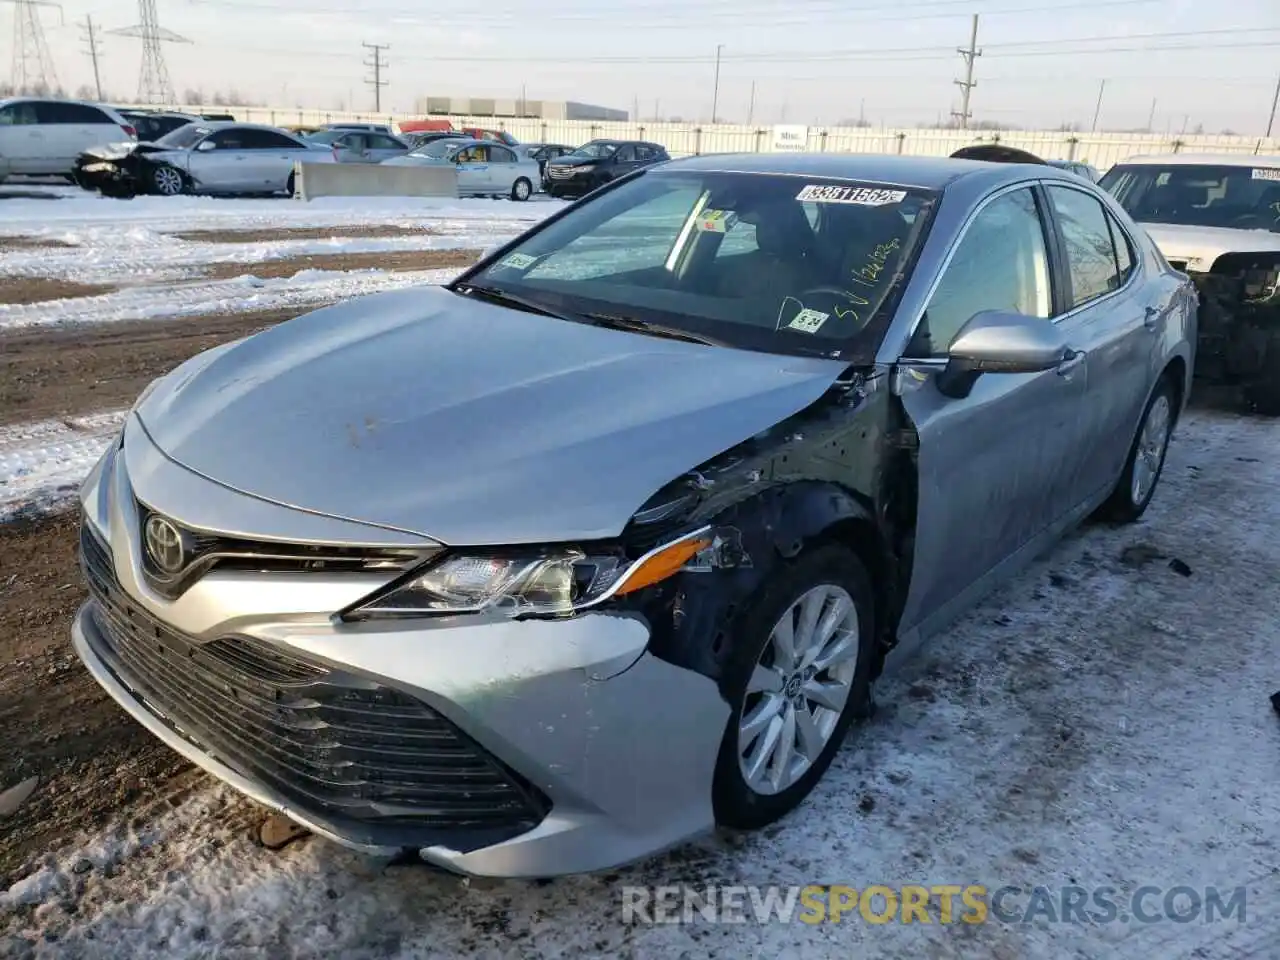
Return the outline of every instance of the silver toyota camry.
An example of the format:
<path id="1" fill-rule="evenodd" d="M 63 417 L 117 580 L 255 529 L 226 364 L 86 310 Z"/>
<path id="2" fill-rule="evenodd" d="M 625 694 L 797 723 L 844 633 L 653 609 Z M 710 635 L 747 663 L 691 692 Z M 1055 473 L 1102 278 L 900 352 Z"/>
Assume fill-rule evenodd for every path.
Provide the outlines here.
<path id="1" fill-rule="evenodd" d="M 1080 177 L 1045 166 L 949 159 L 807 155 L 709 155 L 636 171 L 548 218 L 447 285 L 385 293 L 327 308 L 197 356 L 149 386 L 83 487 L 82 563 L 92 593 L 73 625 L 74 647 L 99 683 L 149 731 L 216 776 L 316 833 L 375 854 L 415 850 L 426 861 L 468 875 L 538 877 L 608 868 L 680 843 L 714 826 L 760 828 L 798 807 L 826 771 L 851 724 L 870 713 L 876 677 L 1085 516 L 1135 521 L 1149 504 L 1191 382 L 1197 299 L 1111 197 Z"/>

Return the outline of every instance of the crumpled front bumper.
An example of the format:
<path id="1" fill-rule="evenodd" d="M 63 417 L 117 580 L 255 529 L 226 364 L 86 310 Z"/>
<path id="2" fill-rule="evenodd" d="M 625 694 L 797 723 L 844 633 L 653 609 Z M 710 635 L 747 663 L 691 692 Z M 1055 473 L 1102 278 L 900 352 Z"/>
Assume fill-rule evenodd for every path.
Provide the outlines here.
<path id="1" fill-rule="evenodd" d="M 638 615 L 598 612 L 558 621 L 397 621 L 338 624 L 330 616 L 368 586 L 344 584 L 338 574 L 284 576 L 214 569 L 173 602 L 154 594 L 143 580 L 138 516 L 124 456 L 109 455 L 81 489 L 90 545 L 101 543 L 119 595 L 96 588 L 72 627 L 74 647 L 96 680 L 137 720 L 179 753 L 240 791 L 328 838 L 368 852 L 387 853 L 413 847 L 432 864 L 465 874 L 498 877 L 541 877 L 605 869 L 655 853 L 712 827 L 711 779 L 729 711 L 713 681 L 650 655 L 648 626 Z M 445 736 L 447 751 L 463 751 L 492 774 L 483 789 L 497 791 L 503 784 L 528 801 L 522 815 L 489 832 L 429 825 L 434 813 L 422 805 L 423 771 L 397 761 L 390 776 L 378 758 L 411 754 L 419 722 L 424 736 Z M 410 719 L 379 742 L 385 719 L 368 712 L 358 735 L 336 720 L 352 699 L 371 712 L 390 705 Z M 226 497 L 227 491 L 165 460 L 172 484 L 148 485 L 148 492 L 209 484 L 209 497 Z M 414 787 L 417 809 L 393 809 L 399 780 Z M 155 503 L 149 505 L 182 522 L 183 502 Z M 218 664 L 208 659 L 232 641 L 240 653 Z M 369 801 L 355 816 L 352 796 Z M 434 770 L 430 754 L 412 754 Z M 309 723 L 293 722 L 305 706 Z M 128 628 L 140 636 L 109 635 Z M 440 796 L 456 797 L 443 782 Z"/>

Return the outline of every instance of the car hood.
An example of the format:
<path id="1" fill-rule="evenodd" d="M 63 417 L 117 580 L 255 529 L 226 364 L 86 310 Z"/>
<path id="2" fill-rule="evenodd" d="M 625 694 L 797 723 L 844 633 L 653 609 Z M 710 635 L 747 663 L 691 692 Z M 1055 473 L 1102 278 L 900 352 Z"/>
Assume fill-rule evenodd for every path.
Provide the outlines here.
<path id="1" fill-rule="evenodd" d="M 1209 227 L 1156 223 L 1141 223 L 1167 260 L 1186 261 L 1188 272 L 1209 272 L 1218 256 L 1231 253 L 1280 252 L 1280 234 L 1264 230 Z"/>
<path id="2" fill-rule="evenodd" d="M 564 321 L 464 298 L 437 286 L 374 295 L 317 311 L 195 358 L 164 379 L 138 408 L 139 418 L 157 445 L 173 460 L 221 484 L 281 505 L 411 532 L 452 544 L 487 545 L 599 539 L 618 535 L 636 511 L 666 483 L 822 398 L 847 364 L 832 360 L 790 357 L 681 342 Z"/>

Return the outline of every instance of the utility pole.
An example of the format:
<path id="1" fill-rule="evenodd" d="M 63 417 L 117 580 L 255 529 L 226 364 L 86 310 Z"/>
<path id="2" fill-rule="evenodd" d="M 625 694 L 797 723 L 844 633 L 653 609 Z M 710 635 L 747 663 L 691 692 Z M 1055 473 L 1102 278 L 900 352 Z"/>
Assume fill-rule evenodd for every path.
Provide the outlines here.
<path id="1" fill-rule="evenodd" d="M 953 111 L 952 116 L 958 120 L 960 129 L 967 129 L 971 115 L 970 102 L 972 89 L 977 85 L 973 78 L 976 58 L 983 54 L 977 47 L 977 39 L 979 23 L 979 17 L 976 13 L 972 18 L 970 43 L 967 48 L 956 48 L 965 63 L 965 79 L 953 81 L 961 90 L 961 109 L 957 112 Z"/>
<path id="2" fill-rule="evenodd" d="M 858 121 L 859 127 L 865 126 L 865 98 L 861 98 L 860 101 L 859 117 Z"/>
<path id="3" fill-rule="evenodd" d="M 86 15 L 85 21 L 87 51 L 92 63 L 97 99 L 101 102 L 104 98 L 100 80 L 99 61 L 99 49 L 93 23 L 90 15 Z"/>
<path id="4" fill-rule="evenodd" d="M 1278 105 L 1280 105 L 1280 77 L 1278 77 L 1266 131 L 1266 138 L 1271 137 L 1276 115 Z"/>
<path id="5" fill-rule="evenodd" d="M 717 44 L 716 49 L 715 70 L 713 92 L 713 101 L 711 115 L 711 123 L 715 125 L 717 113 L 720 70 L 721 52 L 723 48 L 723 44 Z"/>
<path id="6" fill-rule="evenodd" d="M 1096 132 L 1098 124 L 1102 102 L 1106 84 L 1106 79 L 1100 81 L 1100 86 L 1091 128 L 1091 132 Z"/>
<path id="7" fill-rule="evenodd" d="M 139 23 L 135 26 L 109 31 L 113 34 L 138 38 L 142 40 L 143 49 L 138 91 L 139 102 L 155 104 L 173 104 L 177 98 L 168 72 L 161 45 L 165 42 L 180 43 L 193 42 L 159 26 L 155 0 L 138 0 Z"/>
<path id="8" fill-rule="evenodd" d="M 382 58 L 382 53 L 389 49 L 388 45 L 366 43 L 362 41 L 362 46 L 371 51 L 371 60 L 365 60 L 363 64 L 373 70 L 373 79 L 366 79 L 365 83 L 373 89 L 375 101 L 375 113 L 381 112 L 381 88 L 389 84 L 382 76 L 383 71 L 388 65 Z"/>
<path id="9" fill-rule="evenodd" d="M 1154 120 L 1158 98 L 1153 98 L 1147 126 L 1147 132 L 1150 133 L 1154 132 Z"/>
<path id="10" fill-rule="evenodd" d="M 750 125 L 753 119 L 756 87 L 756 81 L 753 80 L 751 84 L 749 103 L 747 118 L 747 124 Z"/>

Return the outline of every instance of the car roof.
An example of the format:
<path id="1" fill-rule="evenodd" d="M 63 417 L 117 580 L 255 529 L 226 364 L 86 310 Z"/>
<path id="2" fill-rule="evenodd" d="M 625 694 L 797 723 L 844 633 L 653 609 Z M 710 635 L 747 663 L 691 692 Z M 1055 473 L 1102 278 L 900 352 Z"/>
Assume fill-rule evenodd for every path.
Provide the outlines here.
<path id="1" fill-rule="evenodd" d="M 296 134 L 282 128 L 266 124 L 259 124 L 236 121 L 210 121 L 201 119 L 194 122 L 201 127 L 206 128 L 212 132 L 228 129 L 243 129 L 260 130 L 281 133 L 296 138 Z"/>
<path id="2" fill-rule="evenodd" d="M 1217 154 L 1205 153 L 1178 153 L 1176 154 L 1148 155 L 1133 156 L 1120 161 L 1118 165 L 1145 165 L 1149 164 L 1170 165 L 1207 165 L 1241 167 L 1271 166 L 1280 167 L 1280 155 L 1265 155 L 1230 153 Z"/>
<path id="3" fill-rule="evenodd" d="M 672 160 L 658 169 L 667 171 L 692 170 L 804 176 L 895 184 L 931 190 L 939 190 L 962 178 L 984 179 L 992 185 L 1035 177 L 1040 178 L 1060 178 L 1074 183 L 1074 175 L 1046 164 L 1023 164 L 991 161 L 883 154 L 807 153 L 740 153 L 736 154 L 709 154 Z"/>

